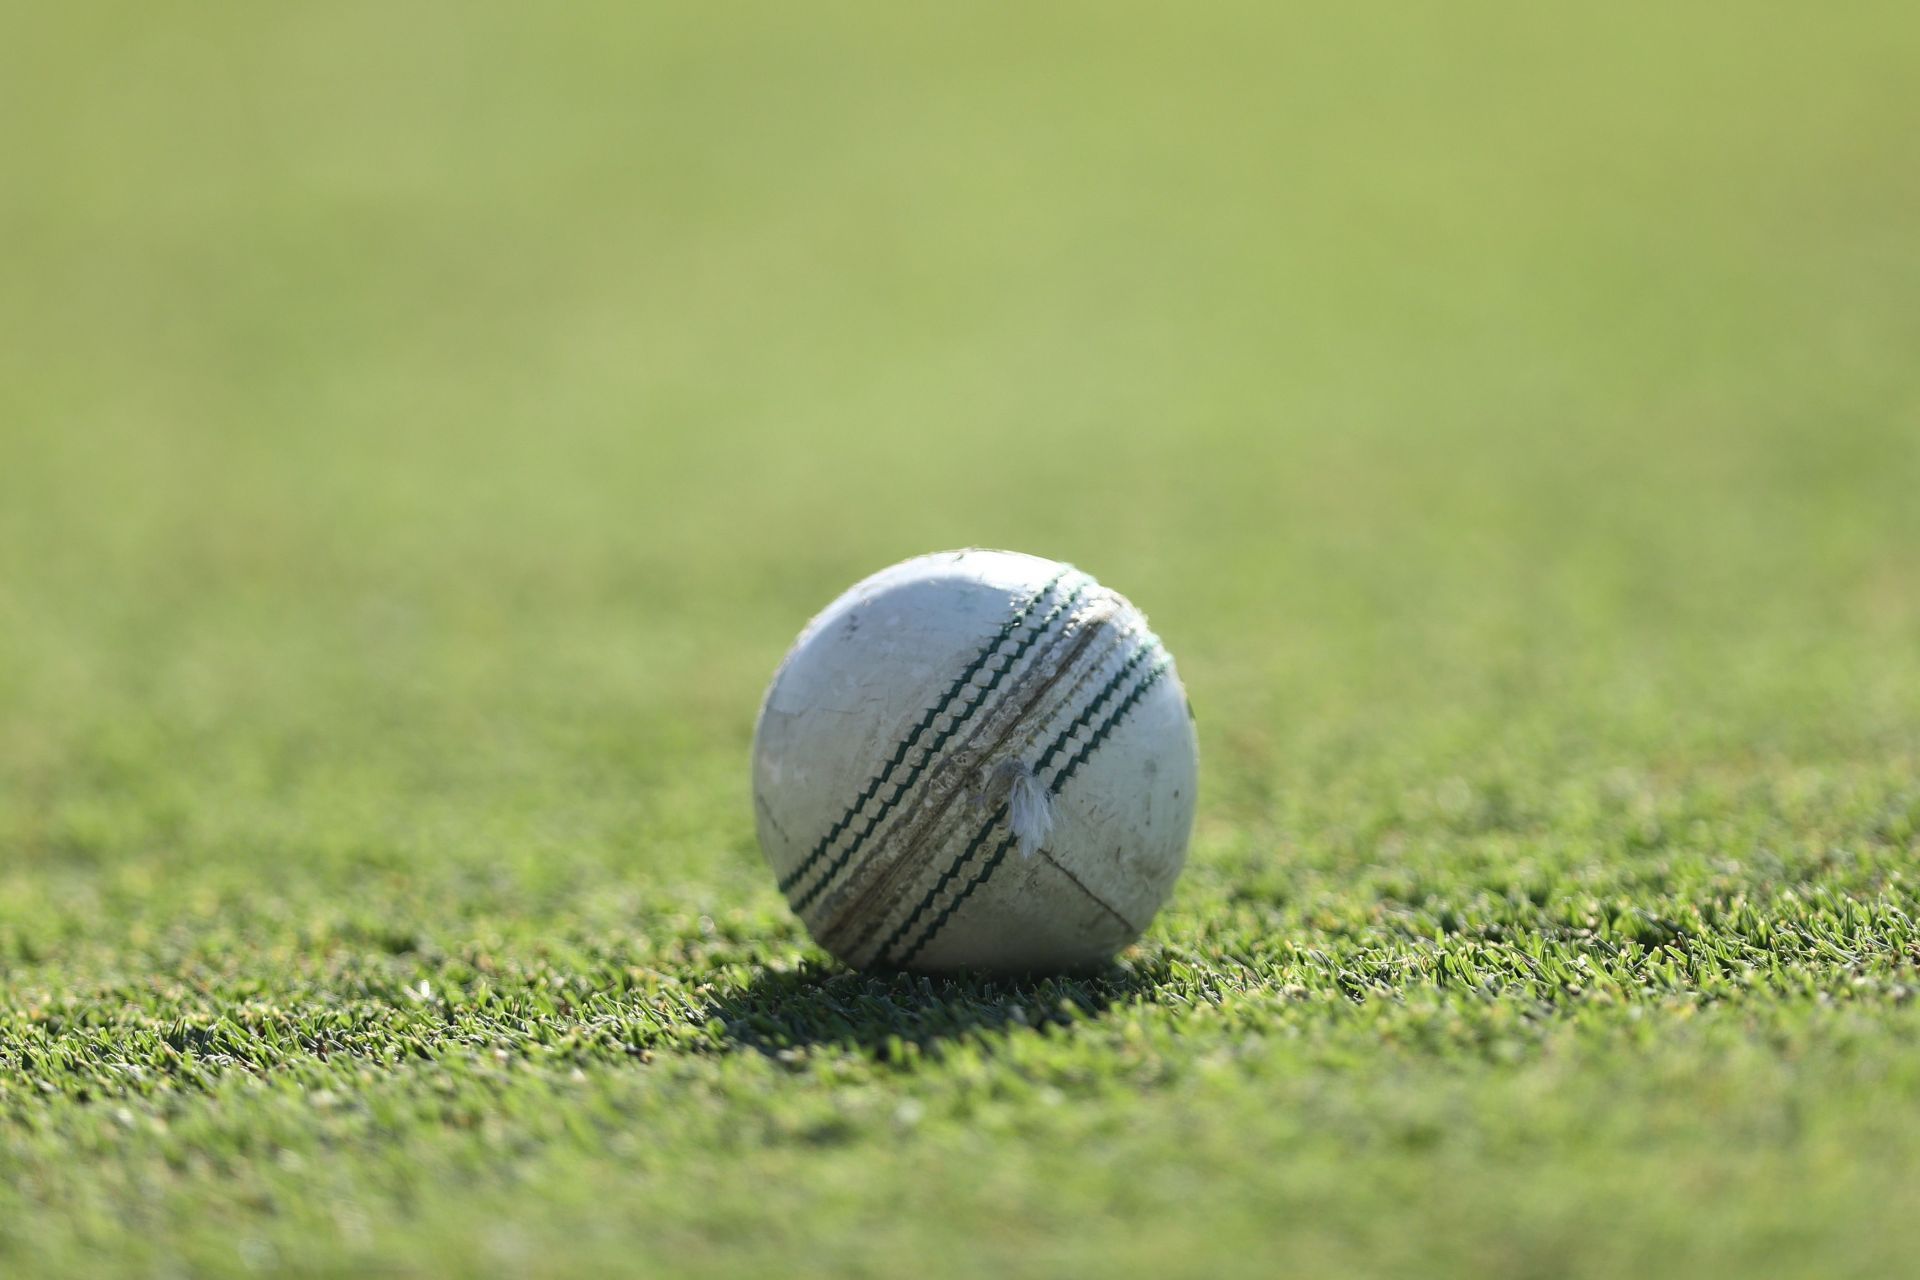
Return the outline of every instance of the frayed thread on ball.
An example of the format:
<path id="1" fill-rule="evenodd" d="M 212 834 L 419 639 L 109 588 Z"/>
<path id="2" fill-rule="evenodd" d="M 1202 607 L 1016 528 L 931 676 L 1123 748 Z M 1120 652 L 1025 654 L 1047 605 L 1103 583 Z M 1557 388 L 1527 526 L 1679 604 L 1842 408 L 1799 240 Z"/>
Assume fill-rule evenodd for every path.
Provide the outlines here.
<path id="1" fill-rule="evenodd" d="M 1029 764 L 1021 761 L 1013 771 L 1008 800 L 1009 822 L 1023 857 L 1032 857 L 1044 844 L 1051 832 L 1054 820 L 1052 795 Z"/>

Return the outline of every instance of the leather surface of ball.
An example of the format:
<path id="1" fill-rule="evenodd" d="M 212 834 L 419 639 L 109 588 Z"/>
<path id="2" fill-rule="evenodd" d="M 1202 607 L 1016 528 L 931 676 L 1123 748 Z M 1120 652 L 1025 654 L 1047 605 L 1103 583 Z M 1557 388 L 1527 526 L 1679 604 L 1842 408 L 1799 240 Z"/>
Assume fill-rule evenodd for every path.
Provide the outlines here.
<path id="1" fill-rule="evenodd" d="M 1137 608 L 1071 566 L 1009 551 L 967 550 L 918 557 L 878 573 L 849 589 L 806 627 L 775 675 L 761 709 L 752 753 L 758 837 L 786 898 L 820 944 L 849 965 L 937 972 L 1038 973 L 1093 969 L 1136 939 L 1168 897 L 1183 863 L 1196 804 L 1197 746 L 1187 699 L 1170 657 Z"/>

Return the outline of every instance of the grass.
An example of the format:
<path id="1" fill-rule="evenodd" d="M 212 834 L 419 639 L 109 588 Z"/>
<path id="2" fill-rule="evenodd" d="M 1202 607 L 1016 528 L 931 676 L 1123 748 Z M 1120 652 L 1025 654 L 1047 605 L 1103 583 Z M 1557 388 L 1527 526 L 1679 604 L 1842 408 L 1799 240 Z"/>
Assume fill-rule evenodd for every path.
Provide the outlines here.
<path id="1" fill-rule="evenodd" d="M 715 1273 L 1490 1276 L 1897 1275 L 1920 1244 L 1920 308 L 1917 23 L 1894 4 L 1813 17 L 1685 4 L 1583 12 L 1406 4 L 1375 12 L 1068 6 L 931 13 L 843 5 L 716 16 L 665 6 L 571 6 L 546 14 L 345 4 L 312 11 L 41 6 L 0 47 L 0 882 L 0 1273 L 38 1275 Z M 869 569 L 922 550 L 1006 544 L 1078 562 L 1149 609 L 1199 709 L 1204 795 L 1189 873 L 1142 945 L 1096 979 L 953 983 L 842 972 L 807 942 L 754 849 L 744 756 L 762 683 L 807 615 Z"/>

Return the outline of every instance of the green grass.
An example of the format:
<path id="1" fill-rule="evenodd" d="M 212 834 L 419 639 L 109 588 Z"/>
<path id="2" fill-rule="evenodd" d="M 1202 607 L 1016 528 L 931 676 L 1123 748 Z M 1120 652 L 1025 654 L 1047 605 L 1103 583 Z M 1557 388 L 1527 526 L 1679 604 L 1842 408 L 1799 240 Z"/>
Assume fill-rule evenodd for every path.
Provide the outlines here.
<path id="1" fill-rule="evenodd" d="M 1920 1010 L 1920 27 L 1908 6 L 1219 6 L 524 8 L 347 5 L 35 7 L 0 42 L 0 1274 L 581 1274 L 1612 1276 L 1901 1274 L 1920 1248 Z M 806 616 L 859 575 L 912 552 L 1002 544 L 1074 561 L 1137 600 L 1178 657 L 1200 718 L 1204 793 L 1189 874 L 1144 942 L 1098 980 L 952 983 L 842 972 L 806 941 L 755 851 L 744 758 L 762 684 Z"/>

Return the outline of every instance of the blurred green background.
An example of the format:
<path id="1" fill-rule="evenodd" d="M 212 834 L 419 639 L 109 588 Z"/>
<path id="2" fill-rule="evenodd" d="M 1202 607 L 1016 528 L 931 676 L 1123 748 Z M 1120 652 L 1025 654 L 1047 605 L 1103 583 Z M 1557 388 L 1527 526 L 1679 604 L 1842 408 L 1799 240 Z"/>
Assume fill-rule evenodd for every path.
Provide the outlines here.
<path id="1" fill-rule="evenodd" d="M 562 1273 L 585 1267 L 1139 1271 L 1574 1274 L 1711 1266 L 1883 1275 L 1916 1244 L 1915 846 L 1920 784 L 1920 24 L 1910 5 L 557 6 L 30 6 L 0 24 L 0 1266 L 156 1274 L 273 1268 Z M 754 850 L 744 760 L 759 690 L 799 625 L 851 580 L 910 553 L 977 543 L 1074 560 L 1150 611 L 1200 712 L 1206 787 L 1190 876 L 1119 987 L 1065 991 L 1081 1012 L 1042 1029 L 1013 1014 L 1061 994 L 838 976 L 787 917 Z"/>

